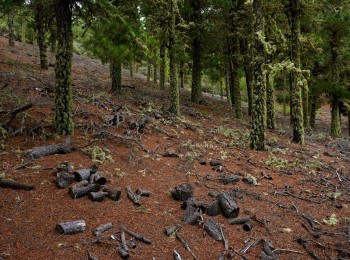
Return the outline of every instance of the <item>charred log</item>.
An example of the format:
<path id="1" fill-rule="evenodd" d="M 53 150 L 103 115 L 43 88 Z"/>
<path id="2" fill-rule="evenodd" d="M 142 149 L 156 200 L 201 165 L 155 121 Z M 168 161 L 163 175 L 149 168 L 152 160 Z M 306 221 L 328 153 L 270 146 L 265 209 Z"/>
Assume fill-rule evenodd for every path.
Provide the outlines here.
<path id="1" fill-rule="evenodd" d="M 56 154 L 66 154 L 71 152 L 71 148 L 69 143 L 63 143 L 59 144 L 54 144 L 40 147 L 32 149 L 32 150 L 27 153 L 27 157 L 31 158 L 32 159 L 37 159 L 46 156 Z"/>
<path id="2" fill-rule="evenodd" d="M 132 190 L 130 186 L 128 186 L 130 185 L 126 186 L 126 191 L 129 198 L 133 203 L 134 205 L 138 207 L 141 206 L 141 203 L 138 197 Z"/>
<path id="3" fill-rule="evenodd" d="M 29 191 L 35 188 L 33 187 L 35 186 L 24 184 L 18 183 L 14 181 L 10 180 L 0 179 L 0 187 L 3 188 L 8 188 L 16 190 L 25 190 Z"/>
<path id="4" fill-rule="evenodd" d="M 120 188 L 116 188 L 112 189 L 107 187 L 104 187 L 103 190 L 105 192 L 107 192 L 107 197 L 108 197 L 113 200 L 116 201 L 118 201 L 120 198 L 121 194 L 121 190 Z"/>
<path id="5" fill-rule="evenodd" d="M 106 231 L 112 228 L 113 226 L 113 224 L 111 223 L 105 223 L 107 224 L 103 224 L 94 229 L 93 232 L 92 232 L 94 236 L 99 236 Z"/>
<path id="6" fill-rule="evenodd" d="M 235 224 L 244 224 L 250 220 L 252 218 L 248 217 L 240 217 L 236 218 L 232 218 L 228 220 L 228 222 L 230 225 Z"/>
<path id="7" fill-rule="evenodd" d="M 214 220 L 210 219 L 208 219 L 208 221 L 204 224 L 204 228 L 208 234 L 216 240 L 218 241 L 222 241 L 223 239 L 222 234 L 220 228 L 220 227 Z"/>
<path id="8" fill-rule="evenodd" d="M 74 172 L 74 180 L 76 181 L 89 180 L 91 175 L 91 169 L 89 168 L 85 168 L 83 169 L 79 169 Z"/>
<path id="9" fill-rule="evenodd" d="M 59 189 L 60 188 L 65 188 L 69 186 L 73 181 L 74 177 L 74 175 L 70 174 L 67 172 L 58 172 L 56 175 L 56 183 Z"/>
<path id="10" fill-rule="evenodd" d="M 139 196 L 143 196 L 148 197 L 152 194 L 151 193 L 150 191 L 138 188 L 136 191 L 136 194 Z"/>
<path id="11" fill-rule="evenodd" d="M 93 201 L 102 202 L 104 199 L 107 194 L 108 196 L 108 193 L 107 192 L 99 191 L 97 192 L 90 192 L 89 194 L 89 198 Z"/>
<path id="12" fill-rule="evenodd" d="M 86 229 L 86 224 L 84 220 L 77 220 L 75 221 L 60 223 L 56 225 L 56 229 L 59 233 L 64 234 L 73 234 L 77 233 L 82 232 Z"/>
<path id="13" fill-rule="evenodd" d="M 99 171 L 96 172 L 90 175 L 90 183 L 97 183 L 101 185 L 105 185 L 107 181 L 106 178 L 105 178 L 103 173 Z"/>
<path id="14" fill-rule="evenodd" d="M 74 198 L 79 198 L 89 194 L 91 192 L 96 192 L 100 190 L 100 185 L 98 184 L 90 184 L 86 185 L 80 186 L 77 187 L 76 185 L 69 188 L 68 193 L 71 198 L 76 199 Z"/>
<path id="15" fill-rule="evenodd" d="M 221 193 L 218 197 L 219 204 L 223 212 L 225 217 L 230 218 L 234 218 L 238 216 L 239 212 L 239 208 L 232 196 L 229 192 L 223 192 L 225 193 Z"/>
<path id="16" fill-rule="evenodd" d="M 186 183 L 183 183 L 171 190 L 171 194 L 173 198 L 173 199 L 178 200 L 185 201 L 193 196 L 193 188 L 190 184 Z"/>

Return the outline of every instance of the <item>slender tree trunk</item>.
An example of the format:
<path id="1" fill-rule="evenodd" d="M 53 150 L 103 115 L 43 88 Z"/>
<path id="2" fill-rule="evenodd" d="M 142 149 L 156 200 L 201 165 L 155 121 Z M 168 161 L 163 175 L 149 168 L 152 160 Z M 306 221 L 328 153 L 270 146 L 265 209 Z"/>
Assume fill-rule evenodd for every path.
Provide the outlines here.
<path id="1" fill-rule="evenodd" d="M 113 92 L 117 93 L 121 93 L 121 88 L 122 82 L 121 84 L 122 76 L 122 66 L 121 62 L 117 61 L 110 61 L 110 70 L 111 84 L 111 88 Z"/>
<path id="2" fill-rule="evenodd" d="M 175 115 L 180 115 L 179 94 L 179 90 L 177 84 L 176 64 L 174 52 L 175 51 L 173 48 L 175 44 L 175 25 L 176 25 L 175 21 L 176 15 L 175 11 L 177 6 L 177 0 L 171 0 L 170 3 L 170 10 L 171 16 L 169 29 L 170 33 L 169 40 L 169 56 L 170 78 L 170 104 L 170 112 Z"/>
<path id="3" fill-rule="evenodd" d="M 14 10 L 12 6 L 8 14 L 8 22 L 9 38 L 9 45 L 10 47 L 14 47 L 15 45 L 15 35 L 14 18 Z"/>
<path id="4" fill-rule="evenodd" d="M 58 49 L 56 55 L 55 78 L 55 128 L 58 135 L 71 135 L 74 131 L 72 112 L 72 93 L 71 72 L 73 52 L 72 14 L 71 1 L 67 0 L 55 0 L 55 8 L 57 28 Z"/>
<path id="5" fill-rule="evenodd" d="M 50 35 L 49 39 L 50 45 L 50 49 L 51 53 L 56 53 L 57 47 L 57 34 L 56 27 L 54 25 L 54 21 L 50 20 L 49 29 Z"/>
<path id="6" fill-rule="evenodd" d="M 220 99 L 223 100 L 224 93 L 223 92 L 223 80 L 221 79 L 219 83 L 220 93 Z"/>
<path id="7" fill-rule="evenodd" d="M 291 109 L 292 119 L 293 137 L 292 139 L 294 143 L 304 144 L 304 133 L 303 114 L 302 109 L 301 90 L 299 82 L 301 78 L 300 72 L 294 70 L 291 74 L 291 88 Z M 296 69 L 300 69 L 299 44 L 299 33 L 300 29 L 299 22 L 299 0 L 289 0 L 291 8 L 291 60 L 294 64 Z"/>
<path id="8" fill-rule="evenodd" d="M 42 69 L 48 69 L 47 48 L 45 37 L 44 13 L 45 11 L 42 3 L 38 2 L 36 5 L 35 14 L 35 24 L 38 34 L 38 38 L 37 40 L 39 49 L 40 57 L 40 65 Z"/>
<path id="9" fill-rule="evenodd" d="M 21 19 L 21 41 L 22 43 L 26 43 L 26 25 L 27 27 L 26 17 L 25 10 L 22 10 Z"/>
<path id="10" fill-rule="evenodd" d="M 264 29 L 263 13 L 262 4 L 262 0 L 253 0 L 254 24 L 254 58 L 255 56 L 254 65 L 254 85 L 253 96 L 252 119 L 252 129 L 250 135 L 250 145 L 252 149 L 259 150 L 265 150 L 265 116 L 266 112 L 265 101 L 265 81 L 264 76 L 262 70 L 262 66 L 264 62 L 264 47 L 258 35 L 259 33 L 263 33 Z"/>
<path id="11" fill-rule="evenodd" d="M 339 103 L 339 99 L 337 96 L 333 95 L 332 94 L 331 109 L 331 135 L 335 137 L 339 137 L 341 133 L 340 118 Z"/>
<path id="12" fill-rule="evenodd" d="M 155 60 L 153 66 L 153 76 L 154 74 L 153 79 L 154 83 L 158 83 L 158 65 L 157 60 Z"/>
<path id="13" fill-rule="evenodd" d="M 232 96 L 231 96 L 233 107 L 234 105 L 235 113 L 235 117 L 239 119 L 240 118 L 242 117 L 241 91 L 240 86 L 238 71 L 239 67 L 238 59 L 237 58 L 239 53 L 238 40 L 235 38 L 232 39 L 231 48 L 231 68 L 231 72 L 232 80 L 231 78 L 232 85 L 231 90 L 232 88 Z"/>
<path id="14" fill-rule="evenodd" d="M 302 93 L 302 97 L 303 113 L 303 117 L 304 127 L 307 128 L 310 126 L 309 113 L 309 93 L 307 89 L 303 88 Z"/>
<path id="15" fill-rule="evenodd" d="M 253 76 L 253 71 L 250 65 L 245 64 L 244 67 L 245 73 L 246 85 L 247 89 L 248 103 L 248 115 L 251 116 L 252 106 L 253 101 L 252 98 L 253 86 L 252 82 Z M 251 63 L 251 61 L 248 62 Z"/>
<path id="16" fill-rule="evenodd" d="M 129 64 L 129 68 L 130 78 L 134 78 L 134 61 L 132 60 L 130 60 Z"/>
<path id="17" fill-rule="evenodd" d="M 348 113 L 348 133 L 350 137 L 350 110 Z"/>
<path id="18" fill-rule="evenodd" d="M 184 88 L 184 81 L 185 77 L 184 68 L 184 63 L 182 60 L 179 65 L 179 76 L 180 84 L 180 88 Z"/>
<path id="19" fill-rule="evenodd" d="M 165 78 L 166 60 L 166 54 L 165 56 L 166 49 L 163 43 L 160 48 L 160 89 L 165 89 Z"/>
<path id="20" fill-rule="evenodd" d="M 266 97 L 267 117 L 267 129 L 275 129 L 276 122 L 275 117 L 274 95 L 274 83 L 273 78 L 269 77 L 269 75 L 266 75 Z"/>
<path id="21" fill-rule="evenodd" d="M 227 102 L 228 103 L 230 107 L 232 107 L 231 98 L 230 92 L 229 73 L 227 69 L 227 72 L 225 74 L 225 88 L 226 92 Z"/>
<path id="22" fill-rule="evenodd" d="M 317 98 L 315 93 L 314 92 L 311 96 L 310 113 L 310 126 L 313 128 L 315 128 L 316 116 L 316 112 Z"/>
<path id="23" fill-rule="evenodd" d="M 151 65 L 149 62 L 147 65 L 147 82 L 150 82 L 151 74 Z"/>

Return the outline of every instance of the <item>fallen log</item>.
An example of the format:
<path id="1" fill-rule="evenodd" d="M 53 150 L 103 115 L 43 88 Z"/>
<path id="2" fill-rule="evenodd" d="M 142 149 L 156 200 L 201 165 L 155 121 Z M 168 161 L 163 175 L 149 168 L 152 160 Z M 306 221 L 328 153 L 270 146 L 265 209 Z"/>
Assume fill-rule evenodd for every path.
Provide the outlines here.
<path id="1" fill-rule="evenodd" d="M 211 219 L 207 219 L 209 220 L 204 224 L 204 228 L 209 235 L 213 238 L 218 241 L 222 241 L 223 239 L 223 238 L 220 227 L 214 220 Z"/>
<path id="2" fill-rule="evenodd" d="M 83 180 L 89 180 L 91 175 L 91 169 L 89 168 L 85 168 L 83 169 L 79 169 L 73 172 L 74 176 L 74 180 L 79 182 Z"/>
<path id="3" fill-rule="evenodd" d="M 92 232 L 94 236 L 99 236 L 106 231 L 112 228 L 113 226 L 113 224 L 111 223 L 105 223 L 107 224 L 103 224 L 94 229 L 93 232 Z"/>
<path id="4" fill-rule="evenodd" d="M 14 181 L 10 180 L 2 179 L 0 179 L 0 187 L 3 188 L 8 188 L 16 190 L 25 190 L 29 191 L 35 188 L 33 187 L 35 186 L 24 184 L 18 183 Z"/>
<path id="5" fill-rule="evenodd" d="M 86 229 L 86 224 L 84 220 L 77 220 L 75 221 L 60 223 L 56 225 L 56 229 L 59 233 L 64 234 L 73 234 L 77 233 L 82 232 Z"/>
<path id="6" fill-rule="evenodd" d="M 116 188 L 112 189 L 107 187 L 104 187 L 103 190 L 105 192 L 107 192 L 107 197 L 108 197 L 113 200 L 116 201 L 118 201 L 120 198 L 121 194 L 121 190 L 120 188 Z"/>
<path id="7" fill-rule="evenodd" d="M 226 184 L 238 182 L 240 180 L 240 176 L 236 175 L 226 175 L 222 178 L 221 177 L 221 181 L 223 182 L 223 184 L 227 185 Z"/>
<path id="8" fill-rule="evenodd" d="M 229 192 L 223 192 L 225 193 L 221 193 L 218 197 L 219 204 L 223 213 L 224 213 L 224 216 L 228 218 L 234 218 L 238 216 L 239 212 L 239 208 L 232 196 Z"/>
<path id="9" fill-rule="evenodd" d="M 121 230 L 125 232 L 127 234 L 133 237 L 137 240 L 142 242 L 146 244 L 151 244 L 151 240 L 146 237 L 143 236 L 133 232 L 127 229 L 126 228 L 124 225 L 121 225 Z"/>
<path id="10" fill-rule="evenodd" d="M 37 159 L 46 156 L 56 154 L 66 154 L 71 152 L 70 141 L 66 141 L 65 143 L 48 145 L 46 146 L 38 147 L 33 149 L 26 154 L 27 156 L 28 157 L 32 159 Z"/>
<path id="11" fill-rule="evenodd" d="M 60 188 L 65 188 L 69 186 L 73 181 L 74 177 L 74 175 L 70 174 L 67 172 L 60 172 L 56 173 L 56 183 L 59 189 Z"/>
<path id="12" fill-rule="evenodd" d="M 69 188 L 68 191 L 69 196 L 74 199 L 77 198 L 79 198 L 89 194 L 91 192 L 96 192 L 100 190 L 100 186 L 101 185 L 93 183 L 95 184 L 90 184 L 82 186 L 77 186 L 79 187 L 74 186 Z"/>
<path id="13" fill-rule="evenodd" d="M 171 190 L 171 194 L 173 198 L 173 199 L 178 200 L 185 201 L 193 196 L 193 188 L 190 184 L 186 183 L 185 183 L 178 185 L 178 186 Z"/>
<path id="14" fill-rule="evenodd" d="M 89 194 L 89 198 L 93 201 L 102 202 L 104 199 L 107 194 L 108 196 L 108 193 L 107 192 L 99 191 L 97 192 L 90 192 Z"/>
<path id="15" fill-rule="evenodd" d="M 129 256 L 129 252 L 125 250 L 125 249 L 120 246 L 118 248 L 118 252 L 120 256 L 124 259 L 127 259 Z"/>
<path id="16" fill-rule="evenodd" d="M 105 185 L 107 181 L 107 180 L 104 176 L 104 175 L 101 171 L 97 171 L 97 172 L 91 174 L 90 177 L 90 183 L 97 183 L 101 185 Z"/>
<path id="17" fill-rule="evenodd" d="M 127 195 L 133 203 L 134 205 L 138 207 L 141 206 L 141 203 L 138 197 L 137 196 L 132 190 L 129 184 L 128 186 L 127 184 L 126 189 Z"/>

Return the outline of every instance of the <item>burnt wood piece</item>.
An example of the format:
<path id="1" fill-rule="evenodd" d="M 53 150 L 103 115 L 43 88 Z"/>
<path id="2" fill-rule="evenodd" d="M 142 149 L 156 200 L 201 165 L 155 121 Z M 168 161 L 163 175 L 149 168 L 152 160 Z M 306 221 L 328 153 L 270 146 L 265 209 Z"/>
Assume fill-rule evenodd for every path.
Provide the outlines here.
<path id="1" fill-rule="evenodd" d="M 244 224 L 250 220 L 251 219 L 248 215 L 248 217 L 241 217 L 235 218 L 231 218 L 228 220 L 228 224 Z"/>
<path id="2" fill-rule="evenodd" d="M 59 189 L 60 188 L 65 188 L 69 186 L 73 181 L 74 177 L 74 175 L 70 174 L 67 172 L 60 172 L 56 173 L 56 183 Z"/>
<path id="3" fill-rule="evenodd" d="M 86 180 L 83 180 L 73 185 L 72 188 L 78 188 L 84 186 L 86 186 L 90 183 Z"/>
<path id="4" fill-rule="evenodd" d="M 262 251 L 259 256 L 260 258 L 258 259 L 263 260 L 276 260 L 277 258 L 270 256 L 268 254 L 267 255 L 265 251 Z"/>
<path id="5" fill-rule="evenodd" d="M 127 234 L 133 237 L 137 240 L 142 242 L 146 244 L 151 244 L 151 240 L 146 237 L 142 236 L 127 229 L 126 228 L 124 225 L 121 225 L 121 230 L 123 231 Z"/>
<path id="6" fill-rule="evenodd" d="M 213 201 L 209 204 L 208 205 L 206 211 L 206 212 L 208 215 L 209 216 L 217 216 L 221 214 L 222 213 L 218 200 L 215 200 Z"/>
<path id="7" fill-rule="evenodd" d="M 224 216 L 228 218 L 234 218 L 238 216 L 239 212 L 239 208 L 232 196 L 229 192 L 223 192 L 225 193 L 221 193 L 218 197 L 219 204 L 223 213 L 224 213 Z"/>
<path id="8" fill-rule="evenodd" d="M 223 239 L 221 232 L 220 227 L 214 220 L 210 219 L 208 219 L 208 221 L 204 224 L 204 228 L 209 235 L 213 238 L 218 241 L 222 241 Z"/>
<path id="9" fill-rule="evenodd" d="M 56 154 L 66 154 L 71 152 L 71 148 L 69 143 L 63 143 L 59 144 L 54 144 L 40 147 L 32 149 L 32 150 L 27 153 L 27 157 L 31 158 L 32 159 L 37 159 L 46 156 Z"/>
<path id="10" fill-rule="evenodd" d="M 201 157 L 197 157 L 197 159 L 200 165 L 205 165 L 208 163 Z"/>
<path id="11" fill-rule="evenodd" d="M 136 191 L 136 194 L 140 196 L 143 196 L 148 197 L 152 194 L 151 193 L 150 191 L 138 188 Z"/>
<path id="12" fill-rule="evenodd" d="M 254 239 L 247 243 L 245 247 L 241 250 L 241 253 L 244 254 L 248 252 L 250 248 L 254 247 L 255 246 L 256 246 L 262 242 L 262 239 L 258 238 L 259 239 Z"/>
<path id="13" fill-rule="evenodd" d="M 263 238 L 263 251 L 268 257 L 272 257 L 272 259 L 278 259 L 277 255 L 272 251 L 275 249 L 273 245 L 272 245 L 270 240 L 266 238 Z"/>
<path id="14" fill-rule="evenodd" d="M 113 200 L 116 201 L 118 201 L 120 198 L 121 194 L 121 190 L 120 188 L 116 188 L 112 189 L 107 187 L 105 187 L 104 186 L 103 191 L 108 193 L 107 196 L 108 197 Z"/>
<path id="15" fill-rule="evenodd" d="M 132 190 L 129 184 L 128 186 L 127 184 L 126 189 L 127 195 L 131 201 L 132 201 L 134 205 L 138 207 L 141 206 L 141 203 L 138 197 Z"/>
<path id="16" fill-rule="evenodd" d="M 240 180 L 240 176 L 236 175 L 230 175 L 226 176 L 226 174 L 221 180 L 224 184 L 228 184 L 230 183 L 239 182 Z"/>
<path id="17" fill-rule="evenodd" d="M 18 183 L 14 181 L 10 180 L 2 179 L 0 179 L 0 187 L 3 188 L 8 188 L 16 190 L 25 190 L 29 191 L 35 188 L 33 187 L 35 186 L 24 184 Z"/>
<path id="18" fill-rule="evenodd" d="M 127 241 L 127 246 L 133 249 L 135 249 L 137 246 L 137 244 L 135 240 L 133 239 Z"/>
<path id="19" fill-rule="evenodd" d="M 78 187 L 74 186 L 69 188 L 68 193 L 71 198 L 76 199 L 74 198 L 79 198 L 89 194 L 91 192 L 96 192 L 100 190 L 100 185 L 95 183 L 94 184 L 90 184 L 83 186 Z"/>
<path id="20" fill-rule="evenodd" d="M 171 190 L 171 194 L 173 198 L 173 199 L 178 200 L 185 201 L 193 196 L 193 188 L 190 184 L 186 183 L 185 183 L 178 185 L 178 186 Z"/>
<path id="21" fill-rule="evenodd" d="M 83 169 L 79 169 L 74 172 L 74 180 L 76 181 L 89 180 L 91 175 L 91 169 L 89 168 L 85 168 Z"/>
<path id="22" fill-rule="evenodd" d="M 56 225 L 56 229 L 59 233 L 64 234 L 73 234 L 77 233 L 82 232 L 86 229 L 86 224 L 84 220 L 77 220 L 75 221 L 60 223 Z"/>
<path id="23" fill-rule="evenodd" d="M 88 260 L 98 260 L 98 257 L 95 256 L 88 251 L 87 250 Z"/>
<path id="24" fill-rule="evenodd" d="M 252 227 L 253 229 L 253 224 L 252 223 L 248 221 L 249 222 L 244 223 L 243 226 L 243 230 L 247 231 L 251 231 Z"/>
<path id="25" fill-rule="evenodd" d="M 126 241 L 125 233 L 123 230 L 120 235 L 121 245 L 123 249 L 127 252 L 129 252 L 129 251 Z"/>
<path id="26" fill-rule="evenodd" d="M 142 133 L 146 127 L 146 126 L 151 120 L 151 118 L 150 117 L 146 115 L 147 116 L 142 117 L 140 120 L 138 127 L 138 132 Z"/>
<path id="27" fill-rule="evenodd" d="M 118 248 L 118 252 L 120 256 L 124 259 L 127 259 L 129 256 L 129 252 L 127 251 L 123 248 L 121 247 L 123 246 L 119 246 Z"/>
<path id="28" fill-rule="evenodd" d="M 191 197 L 184 203 L 183 203 L 182 207 L 185 207 L 185 213 L 183 217 L 182 216 L 182 221 L 183 221 L 191 225 L 197 224 L 200 218 L 201 218 L 201 214 L 198 211 L 197 202 L 195 198 Z"/>
<path id="29" fill-rule="evenodd" d="M 182 226 L 180 223 L 178 223 L 173 226 L 169 227 L 165 229 L 164 228 L 164 232 L 168 237 L 172 235 L 173 233 L 178 231 Z"/>
<path id="30" fill-rule="evenodd" d="M 97 183 L 101 185 L 105 185 L 107 181 L 105 177 L 104 178 L 104 174 L 100 171 L 98 171 L 90 175 L 90 183 Z"/>
<path id="31" fill-rule="evenodd" d="M 193 259 L 197 260 L 198 259 L 194 254 L 189 244 L 180 234 L 176 233 L 176 237 L 182 244 L 187 251 L 192 255 Z"/>
<path id="32" fill-rule="evenodd" d="M 96 201 L 101 202 L 103 201 L 106 195 L 108 195 L 108 193 L 107 192 L 99 191 L 97 192 L 91 192 L 89 193 L 89 197 L 92 201 Z"/>
<path id="33" fill-rule="evenodd" d="M 312 258 L 317 260 L 320 259 L 318 255 L 312 250 L 310 248 L 308 245 L 308 243 L 305 239 L 300 237 L 299 239 L 298 237 L 296 241 L 303 246 L 306 251 Z"/>
<path id="34" fill-rule="evenodd" d="M 216 159 L 213 159 L 209 162 L 210 166 L 214 166 L 213 167 L 222 165 L 222 162 L 221 161 Z"/>
<path id="35" fill-rule="evenodd" d="M 92 233 L 95 236 L 99 236 L 106 231 L 112 228 L 113 226 L 113 224 L 111 223 L 105 223 L 107 224 L 103 224 L 94 229 Z"/>

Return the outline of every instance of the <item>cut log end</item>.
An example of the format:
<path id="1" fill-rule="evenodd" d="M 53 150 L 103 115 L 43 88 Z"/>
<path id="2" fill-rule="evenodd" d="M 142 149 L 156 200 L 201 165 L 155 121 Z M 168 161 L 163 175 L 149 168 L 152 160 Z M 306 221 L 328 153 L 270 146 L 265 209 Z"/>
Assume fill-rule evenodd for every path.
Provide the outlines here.
<path id="1" fill-rule="evenodd" d="M 77 221 L 66 222 L 57 224 L 56 227 L 56 231 L 57 231 L 61 234 L 73 234 L 77 233 L 82 232 L 86 229 L 86 224 L 84 220 L 75 220 Z"/>

